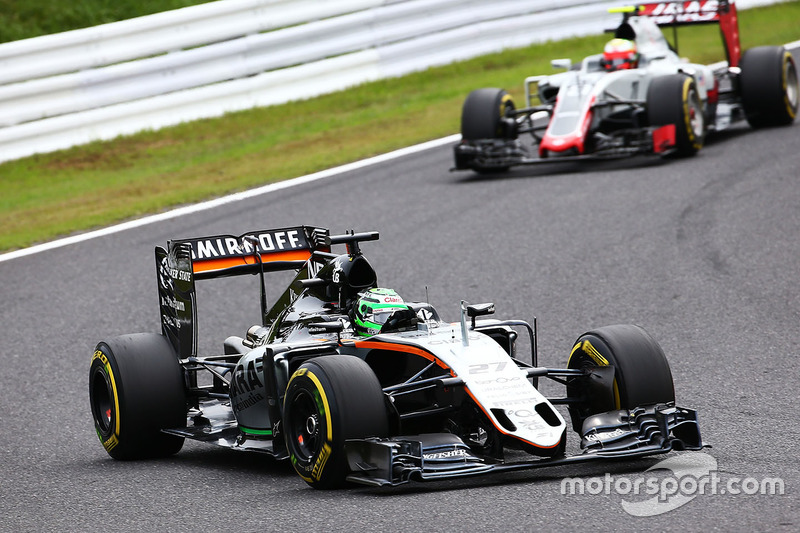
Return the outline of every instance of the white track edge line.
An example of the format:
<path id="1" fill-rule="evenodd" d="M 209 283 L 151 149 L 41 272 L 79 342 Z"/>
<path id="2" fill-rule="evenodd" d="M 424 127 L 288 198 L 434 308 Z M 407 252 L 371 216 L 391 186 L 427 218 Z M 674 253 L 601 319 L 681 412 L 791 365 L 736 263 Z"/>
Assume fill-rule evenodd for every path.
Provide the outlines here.
<path id="1" fill-rule="evenodd" d="M 0 255 L 0 262 L 6 261 L 58 248 L 154 223 L 187 215 L 299 185 L 339 175 L 396 159 L 408 155 L 456 142 L 461 138 L 460 133 L 444 137 L 351 163 L 299 177 L 274 183 L 207 201 L 170 210 L 165 212 L 147 216 L 107 227 L 8 252 Z"/>

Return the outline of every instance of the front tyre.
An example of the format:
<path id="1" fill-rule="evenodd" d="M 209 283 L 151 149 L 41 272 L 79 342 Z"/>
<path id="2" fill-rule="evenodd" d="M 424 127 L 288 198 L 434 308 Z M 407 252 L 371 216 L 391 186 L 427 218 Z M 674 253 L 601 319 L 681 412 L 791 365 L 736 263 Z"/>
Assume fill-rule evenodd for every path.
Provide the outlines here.
<path id="1" fill-rule="evenodd" d="M 461 133 L 464 140 L 500 139 L 506 137 L 503 120 L 506 115 L 514 110 L 514 105 L 510 95 L 504 89 L 488 88 L 474 90 L 469 94 L 462 107 L 461 124 Z"/>
<path id="2" fill-rule="evenodd" d="M 517 134 L 516 125 L 513 114 L 515 107 L 511 97 L 505 90 L 494 88 L 484 88 L 471 91 L 462 106 L 461 123 L 462 142 L 468 145 L 493 140 L 499 141 L 516 139 Z M 495 173 L 508 171 L 509 166 L 499 165 L 485 165 L 480 163 L 481 157 L 471 153 L 465 155 L 456 147 L 455 156 L 457 169 L 470 168 L 479 173 Z"/>
<path id="3" fill-rule="evenodd" d="M 748 123 L 755 128 L 793 124 L 798 108 L 798 74 L 792 55 L 782 47 L 770 46 L 760 46 L 748 50 L 743 54 L 740 64 L 741 74 L 739 80 L 742 104 Z"/>
<path id="4" fill-rule="evenodd" d="M 96 431 L 101 443 L 112 458 L 122 460 L 162 457 L 177 453 L 183 445 L 183 438 L 162 433 L 161 429 L 185 427 L 187 409 L 183 373 L 170 343 L 163 335 L 143 333 L 117 337 L 98 344 L 92 358 L 89 374 L 89 393 L 91 409 Z"/>
<path id="5" fill-rule="evenodd" d="M 290 460 L 296 471 L 311 487 L 323 489 L 338 488 L 345 484 L 348 467 L 344 446 L 345 440 L 369 437 L 386 437 L 388 433 L 388 419 L 384 405 L 384 396 L 379 381 L 367 363 L 357 357 L 342 355 L 331 355 L 314 358 L 303 364 L 292 376 L 286 390 L 283 411 L 284 436 Z"/>
<path id="6" fill-rule="evenodd" d="M 651 126 L 657 127 L 671 124 L 675 125 L 675 147 L 678 155 L 687 156 L 696 154 L 703 146 L 706 132 L 705 115 L 696 85 L 692 78 L 682 74 L 672 74 L 654 78 L 649 85 L 646 98 L 648 119 Z"/>
<path id="7" fill-rule="evenodd" d="M 661 347 L 643 328 L 633 325 L 623 324 L 601 327 L 583 334 L 575 343 L 568 362 L 568 368 L 573 369 L 610 366 L 614 367 L 614 379 L 607 394 L 598 396 L 608 400 L 601 402 L 587 402 L 582 380 L 576 378 L 567 384 L 567 396 L 577 402 L 571 404 L 569 409 L 575 431 L 580 432 L 584 420 L 591 415 L 619 409 L 632 409 L 640 406 L 675 403 L 673 379 L 669 365 Z"/>

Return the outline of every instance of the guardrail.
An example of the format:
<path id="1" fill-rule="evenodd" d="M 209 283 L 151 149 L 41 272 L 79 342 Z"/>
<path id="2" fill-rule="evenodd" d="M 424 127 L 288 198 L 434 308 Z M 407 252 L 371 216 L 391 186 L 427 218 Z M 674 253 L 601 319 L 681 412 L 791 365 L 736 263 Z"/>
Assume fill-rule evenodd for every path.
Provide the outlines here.
<path id="1" fill-rule="evenodd" d="M 549 0 L 343 0 L 225 0 L 90 28 L 8 43 L 0 44 L 0 162 L 89 142 L 250 108 L 312 97 L 381 78 L 392 77 L 496 51 L 564 37 L 601 32 L 618 20 L 606 12 L 620 1 L 564 0 L 555 9 Z"/>

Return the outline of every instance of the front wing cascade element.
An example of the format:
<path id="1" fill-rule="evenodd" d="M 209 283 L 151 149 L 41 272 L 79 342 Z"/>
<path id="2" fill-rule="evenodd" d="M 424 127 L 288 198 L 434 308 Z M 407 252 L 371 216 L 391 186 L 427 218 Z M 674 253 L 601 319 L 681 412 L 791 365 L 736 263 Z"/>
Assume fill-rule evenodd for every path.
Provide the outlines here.
<path id="1" fill-rule="evenodd" d="M 507 463 L 477 455 L 458 437 L 449 433 L 394 437 L 386 439 L 373 438 L 346 441 L 345 448 L 351 473 L 347 477 L 348 481 L 373 486 L 394 486 L 413 481 L 430 481 L 442 479 L 547 467 L 589 461 L 639 457 L 664 453 L 675 450 L 699 450 L 704 447 L 700 435 L 696 412 L 689 409 L 661 405 L 598 414 L 588 418 L 583 426 L 581 447 L 584 451 L 576 455 Z"/>
<path id="2" fill-rule="evenodd" d="M 616 452 L 640 449 L 644 446 L 656 446 L 662 448 L 667 444 L 673 449 L 695 449 L 702 446 L 696 412 L 692 410 L 675 407 L 658 406 L 649 408 L 638 408 L 631 410 L 619 410 L 599 414 L 588 417 L 583 423 L 581 446 L 587 453 Z"/>
<path id="3" fill-rule="evenodd" d="M 476 167 L 487 170 L 503 170 L 513 166 L 525 164 L 531 159 L 519 140 L 491 139 L 475 141 L 463 141 L 454 147 L 454 154 L 455 166 L 452 170 L 464 170 Z"/>

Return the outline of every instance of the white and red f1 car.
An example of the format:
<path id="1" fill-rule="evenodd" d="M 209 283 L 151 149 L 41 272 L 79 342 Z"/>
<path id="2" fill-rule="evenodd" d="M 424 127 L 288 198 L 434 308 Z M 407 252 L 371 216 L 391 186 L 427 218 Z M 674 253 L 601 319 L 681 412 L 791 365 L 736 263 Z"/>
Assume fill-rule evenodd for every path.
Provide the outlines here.
<path id="1" fill-rule="evenodd" d="M 455 170 L 471 169 L 478 172 L 501 172 L 513 166 L 546 162 L 619 157 L 641 154 L 665 154 L 694 155 L 703 145 L 707 133 L 724 130 L 737 121 L 746 120 L 753 127 L 788 125 L 794 121 L 798 107 L 798 74 L 792 55 L 781 46 L 759 46 L 741 53 L 736 6 L 732 0 L 706 0 L 650 3 L 619 9 L 623 17 L 604 53 L 586 57 L 580 64 L 574 65 L 567 59 L 552 60 L 552 65 L 567 72 L 529 77 L 525 80 L 526 106 L 519 110 L 505 90 L 494 88 L 479 89 L 470 93 L 463 105 L 461 121 L 462 140 L 454 148 Z M 686 62 L 664 36 L 659 27 L 710 23 L 719 24 L 728 61 L 720 68 Z M 534 142 L 524 144 L 519 137 L 528 133 Z"/>

